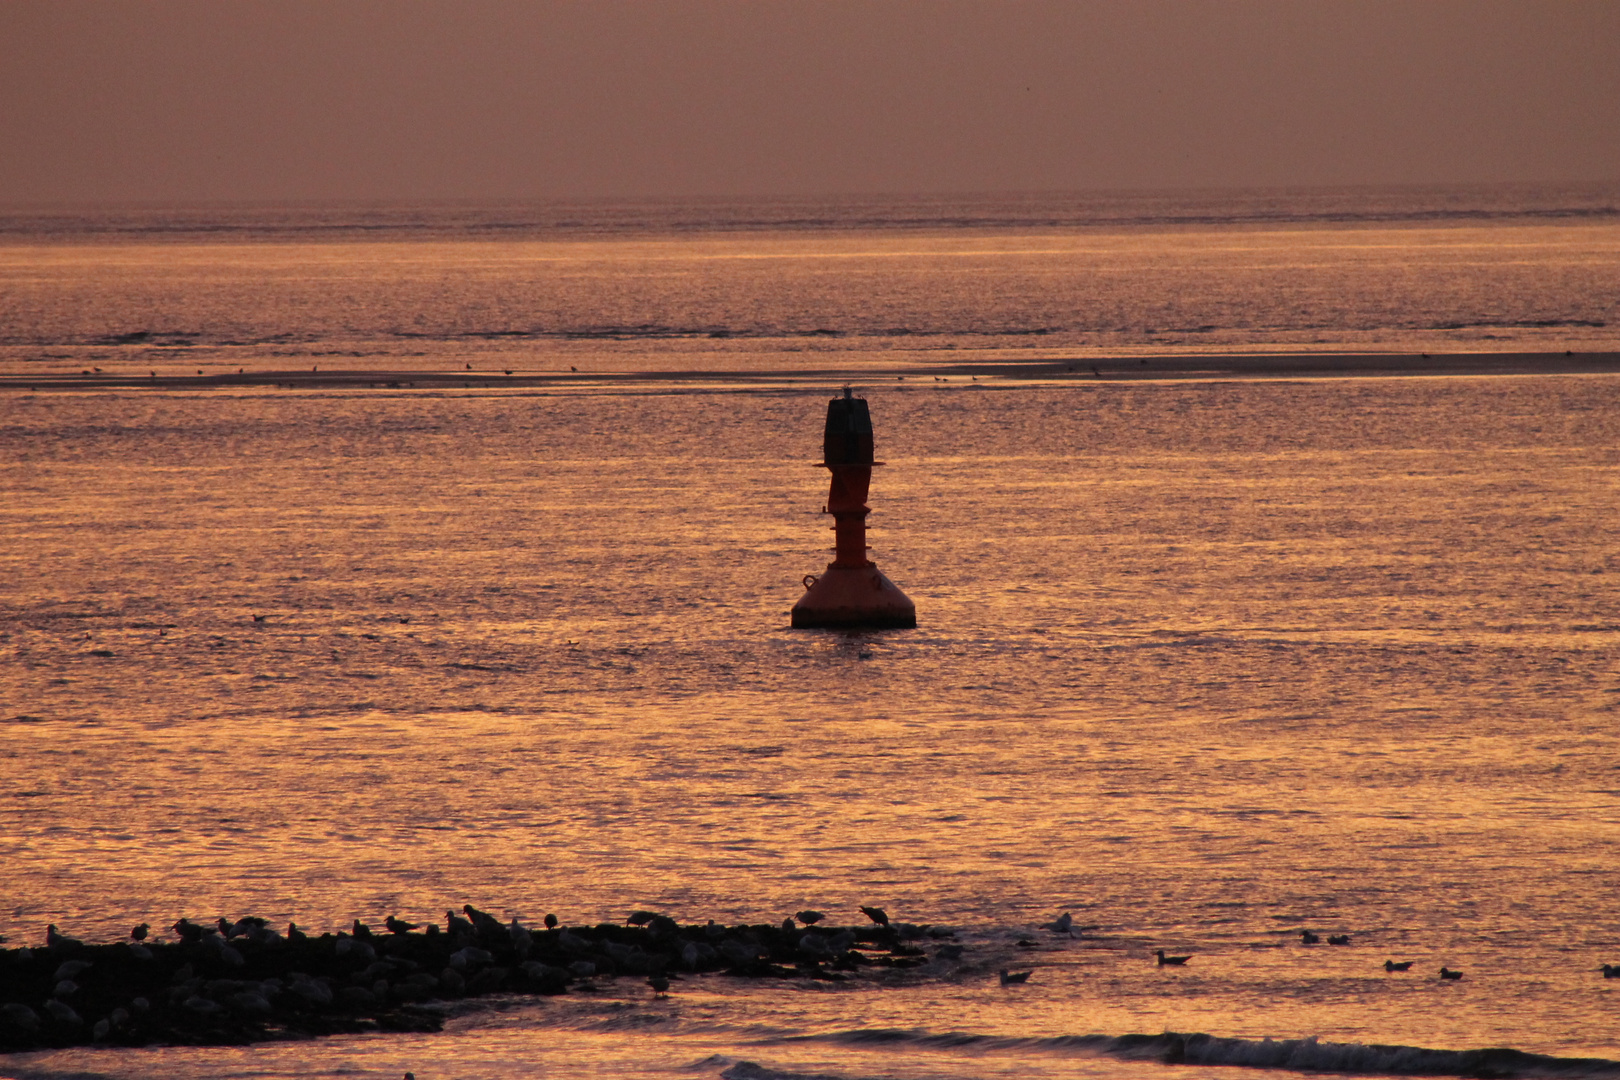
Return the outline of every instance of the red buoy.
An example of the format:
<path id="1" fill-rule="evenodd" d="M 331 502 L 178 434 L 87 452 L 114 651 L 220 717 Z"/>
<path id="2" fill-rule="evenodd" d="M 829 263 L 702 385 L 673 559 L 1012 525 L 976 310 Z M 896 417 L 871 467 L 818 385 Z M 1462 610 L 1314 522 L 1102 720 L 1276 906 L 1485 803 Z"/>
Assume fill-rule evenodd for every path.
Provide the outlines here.
<path id="1" fill-rule="evenodd" d="M 829 401 L 825 431 L 823 464 L 832 474 L 825 512 L 834 517 L 835 559 L 819 577 L 806 575 L 807 591 L 793 607 L 791 625 L 796 628 L 908 628 L 916 626 L 915 604 L 867 558 L 865 520 L 871 509 L 866 505 L 874 460 L 873 431 L 867 401 L 854 397 L 846 386 L 843 397 Z"/>

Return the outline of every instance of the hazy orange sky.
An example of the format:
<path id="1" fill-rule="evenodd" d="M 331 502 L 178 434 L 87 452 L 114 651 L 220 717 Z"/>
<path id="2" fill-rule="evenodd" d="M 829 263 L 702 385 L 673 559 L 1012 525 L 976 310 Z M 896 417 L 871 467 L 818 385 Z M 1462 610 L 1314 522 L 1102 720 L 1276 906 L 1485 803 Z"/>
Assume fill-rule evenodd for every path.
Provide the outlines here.
<path id="1" fill-rule="evenodd" d="M 321 0 L 317 2 L 0 0 L 0 201 L 374 199 L 1015 190 L 1082 188 L 1620 179 L 1620 2 L 1550 0 L 1037 2 L 522 2 L 518 0 Z"/>

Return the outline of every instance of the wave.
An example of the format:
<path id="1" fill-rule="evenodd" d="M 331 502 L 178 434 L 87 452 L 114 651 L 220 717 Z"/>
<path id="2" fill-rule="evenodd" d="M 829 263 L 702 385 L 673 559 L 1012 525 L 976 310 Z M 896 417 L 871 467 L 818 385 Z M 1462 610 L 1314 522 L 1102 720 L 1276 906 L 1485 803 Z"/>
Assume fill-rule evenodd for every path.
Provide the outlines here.
<path id="1" fill-rule="evenodd" d="M 1096 1035 L 1025 1038 L 896 1029 L 865 1029 L 822 1035 L 794 1037 L 787 1042 L 830 1042 L 852 1046 L 890 1045 L 942 1051 L 1009 1052 L 1103 1056 L 1124 1060 L 1179 1065 L 1226 1066 L 1306 1072 L 1330 1072 L 1351 1075 L 1448 1076 L 1505 1080 L 1550 1078 L 1592 1080 L 1620 1077 L 1620 1061 L 1597 1058 L 1566 1058 L 1506 1048 L 1446 1050 L 1399 1045 L 1325 1042 L 1314 1038 L 1280 1040 L 1229 1038 L 1200 1033 Z M 751 1062 L 741 1062 L 721 1074 L 731 1080 L 794 1080 L 797 1074 L 775 1072 Z"/>

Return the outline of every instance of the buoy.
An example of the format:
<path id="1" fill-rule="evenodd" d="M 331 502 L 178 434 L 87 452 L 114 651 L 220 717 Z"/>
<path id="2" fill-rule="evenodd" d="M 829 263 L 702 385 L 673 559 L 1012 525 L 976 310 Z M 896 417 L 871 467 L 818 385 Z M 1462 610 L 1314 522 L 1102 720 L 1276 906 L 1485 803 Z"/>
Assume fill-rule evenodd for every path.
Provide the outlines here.
<path id="1" fill-rule="evenodd" d="M 915 604 L 867 558 L 866 531 L 867 502 L 872 468 L 883 463 L 874 461 L 873 430 L 867 401 L 856 398 L 847 386 L 842 396 L 828 402 L 822 466 L 832 472 L 825 512 L 834 517 L 835 559 L 820 576 L 805 575 L 806 592 L 792 608 L 791 625 L 796 628 L 911 628 L 916 626 Z"/>

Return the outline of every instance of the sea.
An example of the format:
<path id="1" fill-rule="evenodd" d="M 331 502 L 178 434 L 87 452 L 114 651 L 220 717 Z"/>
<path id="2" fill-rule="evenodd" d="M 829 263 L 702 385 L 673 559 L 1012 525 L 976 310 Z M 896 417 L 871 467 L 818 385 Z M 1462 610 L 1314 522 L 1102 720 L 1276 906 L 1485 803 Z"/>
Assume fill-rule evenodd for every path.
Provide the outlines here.
<path id="1" fill-rule="evenodd" d="M 6 208 L 0 215 L 0 936 L 38 945 L 48 923 L 85 940 L 118 941 L 137 923 L 254 915 L 319 931 L 393 915 L 428 921 L 469 902 L 504 919 L 596 924 L 645 908 L 689 922 L 774 922 L 808 907 L 856 924 L 862 904 L 954 934 L 963 954 L 834 983 L 686 975 L 664 999 L 628 975 L 558 998 L 495 996 L 450 1009 L 444 1031 L 224 1047 L 86 1048 L 0 1055 L 11 1080 L 595 1077 L 754 1080 L 1171 1079 L 1315 1075 L 1620 1076 L 1620 906 L 1620 375 L 1608 370 L 1207 378 L 1196 361 L 1220 356 L 1620 352 L 1620 184 L 1605 185 L 506 204 Z M 787 611 L 831 556 L 820 448 L 826 401 L 847 387 L 870 403 L 879 461 L 871 488 L 871 558 L 917 605 L 915 630 L 792 630 Z M 280 373 L 370 372 L 376 381 L 319 386 Z M 512 372 L 510 385 L 412 377 Z"/>

